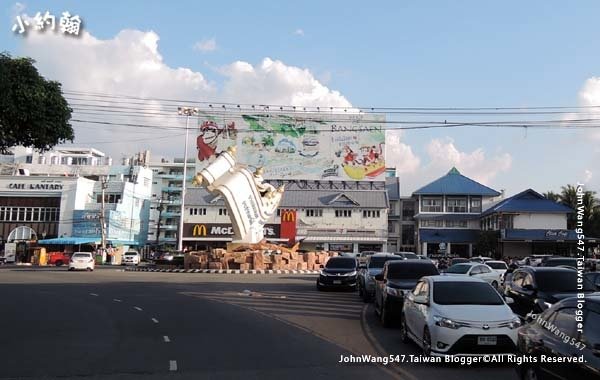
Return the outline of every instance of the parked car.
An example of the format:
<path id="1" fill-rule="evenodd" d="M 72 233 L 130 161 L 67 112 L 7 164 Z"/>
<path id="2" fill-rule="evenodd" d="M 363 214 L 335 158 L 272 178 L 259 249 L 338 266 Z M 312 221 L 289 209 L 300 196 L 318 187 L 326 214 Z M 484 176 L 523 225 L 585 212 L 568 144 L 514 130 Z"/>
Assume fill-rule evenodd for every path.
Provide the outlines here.
<path id="1" fill-rule="evenodd" d="M 328 260 L 325 266 L 320 272 L 317 282 L 317 290 L 323 290 L 327 288 L 348 288 L 352 290 L 357 290 L 357 277 L 358 263 L 357 259 L 350 257 L 341 257 L 333 257 Z"/>
<path id="2" fill-rule="evenodd" d="M 70 254 L 63 252 L 49 252 L 47 255 L 47 265 L 50 265 L 61 266 L 64 264 L 68 264 L 70 260 Z"/>
<path id="3" fill-rule="evenodd" d="M 528 256 L 519 261 L 518 262 L 519 265 L 524 266 L 537 266 L 541 263 L 544 258 L 552 257 L 554 255 L 546 254 L 541 254 L 536 255 Z"/>
<path id="4" fill-rule="evenodd" d="M 594 285 L 585 278 L 582 284 L 582 289 L 578 290 L 578 272 L 567 268 L 551 267 L 522 267 L 514 271 L 511 281 L 506 283 L 505 294 L 509 297 L 513 298 L 514 302 L 511 307 L 515 313 L 525 319 L 529 313 L 538 314 L 548 307 L 563 299 L 575 296 L 579 293 L 590 293 L 595 291 Z"/>
<path id="5" fill-rule="evenodd" d="M 375 312 L 379 315 L 382 325 L 385 327 L 389 326 L 394 319 L 399 320 L 403 307 L 405 293 L 411 291 L 419 280 L 424 276 L 438 275 L 440 273 L 432 262 L 416 259 L 412 260 L 408 260 L 390 261 L 386 262 L 382 272 L 375 276 Z"/>
<path id="6" fill-rule="evenodd" d="M 583 321 L 576 321 L 577 297 L 571 297 L 560 301 L 537 316 L 518 331 L 518 349 L 520 354 L 538 359 L 535 363 L 530 361 L 515 367 L 520 379 L 524 380 L 535 379 L 600 379 L 600 295 L 587 296 L 583 308 Z M 583 356 L 583 363 L 550 363 L 546 360 L 541 360 L 542 355 L 552 359 L 566 358 Z M 577 332 L 577 323 L 584 325 L 582 333 Z"/>
<path id="7" fill-rule="evenodd" d="M 69 271 L 78 270 L 82 270 L 93 271 L 95 267 L 95 261 L 92 253 L 88 252 L 74 252 L 70 259 L 68 269 Z"/>
<path id="8" fill-rule="evenodd" d="M 504 300 L 490 284 L 479 278 L 463 276 L 447 276 L 441 275 L 422 278 L 413 290 L 406 295 L 404 302 L 404 311 L 401 318 L 401 337 L 403 342 L 414 341 L 420 346 L 425 356 L 455 354 L 510 354 L 516 352 L 517 329 L 520 325 L 520 320 L 507 305 L 510 299 Z"/>
<path id="9" fill-rule="evenodd" d="M 417 255 L 417 258 L 423 260 L 428 260 L 433 262 L 430 258 L 424 255 Z"/>
<path id="10" fill-rule="evenodd" d="M 357 259 L 358 259 L 359 263 L 366 263 L 368 257 L 377 253 L 379 253 L 375 251 L 363 251 L 353 256 Z"/>
<path id="11" fill-rule="evenodd" d="M 132 250 L 125 252 L 122 258 L 122 265 L 134 265 L 136 266 L 140 263 L 141 259 L 139 252 Z"/>
<path id="12" fill-rule="evenodd" d="M 540 266 L 549 267 L 570 267 L 576 269 L 577 269 L 577 259 L 575 258 L 565 257 L 553 256 L 555 257 L 550 257 L 543 260 Z"/>
<path id="13" fill-rule="evenodd" d="M 500 275 L 500 284 L 503 285 L 505 275 L 508 270 L 508 266 L 506 262 L 505 261 L 497 260 L 499 261 L 493 260 L 489 260 L 491 261 L 486 261 L 485 264 L 487 265 L 494 271 Z"/>
<path id="14" fill-rule="evenodd" d="M 471 263 L 472 262 L 481 263 L 485 263 L 486 261 L 490 261 L 494 259 L 490 257 L 478 256 L 470 258 Z"/>
<path id="15" fill-rule="evenodd" d="M 600 272 L 589 272 L 584 274 L 584 278 L 585 278 L 592 284 L 596 287 L 596 290 L 600 290 Z"/>
<path id="16" fill-rule="evenodd" d="M 364 302 L 369 302 L 375 294 L 375 276 L 382 272 L 385 262 L 392 260 L 403 260 L 403 258 L 392 254 L 377 253 L 368 257 L 366 264 L 361 264 L 361 267 L 358 272 L 358 281 L 357 283 L 360 297 L 362 298 Z"/>
<path id="17" fill-rule="evenodd" d="M 468 263 L 470 262 L 469 259 L 461 257 L 455 257 L 450 260 L 450 266 L 461 263 Z"/>
<path id="18" fill-rule="evenodd" d="M 454 276 L 470 276 L 483 279 L 484 280 L 491 284 L 494 288 L 498 289 L 501 282 L 500 275 L 490 267 L 485 264 L 481 264 L 474 262 L 466 263 L 456 264 L 452 266 L 443 272 L 445 275 Z"/>
<path id="19" fill-rule="evenodd" d="M 413 252 L 406 252 L 402 251 L 404 252 L 394 252 L 393 254 L 404 258 L 405 259 L 418 259 L 419 257 Z"/>

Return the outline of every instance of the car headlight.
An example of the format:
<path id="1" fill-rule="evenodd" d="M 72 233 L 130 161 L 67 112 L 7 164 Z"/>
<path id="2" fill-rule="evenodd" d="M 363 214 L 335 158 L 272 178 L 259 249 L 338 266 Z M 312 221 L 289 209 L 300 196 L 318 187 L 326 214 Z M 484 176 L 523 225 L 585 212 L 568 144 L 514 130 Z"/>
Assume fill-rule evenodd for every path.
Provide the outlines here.
<path id="1" fill-rule="evenodd" d="M 514 319 L 510 321 L 508 327 L 511 329 L 515 329 L 520 327 L 521 326 L 521 322 L 519 318 L 517 317 L 514 318 Z"/>
<path id="2" fill-rule="evenodd" d="M 386 293 L 390 295 L 396 296 L 400 296 L 403 294 L 401 290 L 399 289 L 394 288 L 387 286 L 385 288 Z"/>
<path id="3" fill-rule="evenodd" d="M 435 325 L 438 326 L 453 329 L 457 329 L 461 326 L 459 324 L 452 320 L 451 319 L 439 316 L 434 316 L 433 318 L 435 322 Z"/>
<path id="4" fill-rule="evenodd" d="M 357 271 L 354 271 L 350 272 L 342 274 L 340 275 L 349 277 L 351 276 L 355 276 L 357 275 Z"/>

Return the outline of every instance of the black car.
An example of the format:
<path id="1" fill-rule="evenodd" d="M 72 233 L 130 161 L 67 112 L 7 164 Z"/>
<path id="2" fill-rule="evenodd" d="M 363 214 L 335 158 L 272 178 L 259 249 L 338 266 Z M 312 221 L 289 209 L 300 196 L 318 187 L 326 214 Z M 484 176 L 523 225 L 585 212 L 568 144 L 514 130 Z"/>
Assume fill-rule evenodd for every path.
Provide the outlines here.
<path id="1" fill-rule="evenodd" d="M 595 286 L 596 290 L 600 290 L 600 272 L 589 272 L 584 274 L 584 278 L 585 278 L 591 283 Z"/>
<path id="2" fill-rule="evenodd" d="M 375 311 L 379 316 L 383 326 L 388 327 L 394 319 L 399 321 L 402 311 L 404 299 L 404 293 L 412 290 L 420 278 L 427 276 L 438 275 L 439 271 L 431 261 L 416 259 L 411 260 L 389 261 L 385 263 L 382 273 L 375 276 Z"/>
<path id="3" fill-rule="evenodd" d="M 566 266 L 574 268 L 578 267 L 576 258 L 562 257 L 551 257 L 542 261 L 542 262 L 541 266 L 546 267 L 551 267 Z"/>
<path id="4" fill-rule="evenodd" d="M 451 259 L 449 264 L 450 266 L 461 263 L 469 263 L 470 261 L 469 259 L 460 257 L 456 257 Z"/>
<path id="5" fill-rule="evenodd" d="M 577 322 L 577 297 L 564 299 L 538 315 L 527 324 L 519 329 L 517 339 L 519 352 L 525 356 L 535 358 L 537 362 L 529 362 L 515 366 L 521 380 L 540 379 L 600 379 L 600 294 L 586 296 L 583 308 L 582 321 Z M 582 361 L 577 363 L 555 362 L 567 358 L 576 358 Z M 583 324 L 582 332 L 578 332 L 577 323 Z"/>
<path id="6" fill-rule="evenodd" d="M 595 292 L 595 287 L 586 279 L 582 284 L 582 289 L 578 290 L 578 275 L 577 271 L 571 269 L 555 267 L 523 267 L 514 271 L 513 275 L 511 280 L 505 284 L 505 292 L 506 296 L 510 297 L 515 301 L 510 306 L 516 314 L 524 318 L 530 313 L 540 313 L 543 309 L 544 305 L 548 307 L 563 299 L 574 296 L 581 292 L 586 293 Z"/>
<path id="7" fill-rule="evenodd" d="M 356 258 L 350 257 L 333 257 L 328 260 L 325 266 L 321 271 L 317 280 L 317 290 L 323 290 L 327 288 L 348 288 L 352 290 L 357 290 L 357 278 L 358 262 Z"/>

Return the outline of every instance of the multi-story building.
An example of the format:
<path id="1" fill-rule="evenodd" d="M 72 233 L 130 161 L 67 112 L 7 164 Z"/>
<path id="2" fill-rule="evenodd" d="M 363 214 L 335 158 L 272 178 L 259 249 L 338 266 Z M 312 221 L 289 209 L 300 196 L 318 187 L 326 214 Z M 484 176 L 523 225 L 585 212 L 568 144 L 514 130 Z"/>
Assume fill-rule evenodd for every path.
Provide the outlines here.
<path id="1" fill-rule="evenodd" d="M 301 243 L 300 250 L 328 250 L 356 253 L 369 250 L 382 251 L 387 250 L 388 197 L 383 182 L 365 182 L 339 183 L 327 181 L 305 181 L 294 180 L 285 182 L 286 189 L 276 215 L 265 225 L 265 238 L 275 242 L 289 241 L 286 237 L 281 236 L 281 222 L 287 218 L 295 223 L 295 240 Z M 197 249 L 203 249 L 207 247 L 223 247 L 230 241 L 233 233 L 229 217 L 223 199 L 210 193 L 205 188 L 189 188 L 186 195 L 184 222 L 184 245 Z M 282 185 L 284 181 L 270 181 L 275 186 Z"/>
<path id="2" fill-rule="evenodd" d="M 470 257 L 473 253 L 473 247 L 479 238 L 480 224 L 479 220 L 483 209 L 501 195 L 501 193 L 462 175 L 456 168 L 452 168 L 446 175 L 415 191 L 413 195 L 416 201 L 417 238 L 418 252 L 426 255 L 442 253 Z"/>
<path id="3" fill-rule="evenodd" d="M 579 240 L 575 231 L 567 229 L 568 215 L 575 211 L 566 206 L 548 199 L 530 188 L 520 193 L 487 206 L 481 215 L 480 222 L 482 230 L 497 232 L 499 254 L 506 257 L 518 256 L 522 257 L 533 254 L 559 254 L 568 255 L 577 253 L 576 244 Z"/>
<path id="4" fill-rule="evenodd" d="M 415 222 L 414 218 L 416 201 L 411 197 L 404 197 L 400 195 L 400 185 L 399 178 L 394 176 L 386 177 L 386 190 L 388 195 L 390 206 L 388 214 L 388 251 L 393 252 L 403 251 L 406 252 L 416 252 L 415 239 Z"/>
<path id="5" fill-rule="evenodd" d="M 177 245 L 177 237 L 181 212 L 181 196 L 182 192 L 184 160 L 182 158 L 169 161 L 163 158 L 160 162 L 156 162 L 149 164 L 153 174 L 150 220 L 148 230 L 148 244 L 165 247 L 173 247 Z M 195 163 L 195 159 L 188 159 L 187 168 L 187 173 L 188 181 L 185 183 L 188 188 L 191 186 L 191 179 L 194 173 Z"/>

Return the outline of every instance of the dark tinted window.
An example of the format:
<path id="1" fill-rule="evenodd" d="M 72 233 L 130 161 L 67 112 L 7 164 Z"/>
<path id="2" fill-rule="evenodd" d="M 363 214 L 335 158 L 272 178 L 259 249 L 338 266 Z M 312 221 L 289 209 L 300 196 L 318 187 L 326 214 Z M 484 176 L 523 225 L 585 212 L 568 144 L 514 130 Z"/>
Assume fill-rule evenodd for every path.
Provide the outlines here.
<path id="1" fill-rule="evenodd" d="M 575 317 L 575 308 L 562 308 L 555 313 L 551 318 L 551 322 L 558 330 L 560 339 L 560 333 L 565 334 L 569 336 L 573 336 L 575 331 L 576 322 Z"/>
<path id="2" fill-rule="evenodd" d="M 383 268 L 385 262 L 392 260 L 402 260 L 402 258 L 400 257 L 372 257 L 370 260 L 369 264 L 369 268 Z"/>
<path id="3" fill-rule="evenodd" d="M 416 259 L 418 258 L 416 254 L 412 253 L 403 253 L 400 255 L 402 255 L 407 259 Z"/>
<path id="4" fill-rule="evenodd" d="M 438 270 L 432 263 L 424 262 L 400 262 L 396 263 L 392 263 L 388 264 L 387 279 L 418 279 L 424 276 L 437 275 L 439 274 Z"/>
<path id="5" fill-rule="evenodd" d="M 600 344 L 600 314 L 595 312 L 589 311 L 584 322 L 583 339 L 587 346 L 590 347 Z"/>
<path id="6" fill-rule="evenodd" d="M 502 270 L 503 269 L 507 269 L 507 267 L 506 263 L 500 262 L 496 263 L 492 262 L 487 262 L 486 264 L 493 269 L 498 269 Z"/>
<path id="7" fill-rule="evenodd" d="M 577 267 L 577 260 L 575 259 L 570 259 L 566 258 L 568 259 L 548 259 L 545 264 L 545 266 L 552 267 L 564 265 L 570 266 Z"/>
<path id="8" fill-rule="evenodd" d="M 465 274 L 466 274 L 472 266 L 473 265 L 467 264 L 457 264 L 453 265 L 444 272 L 448 273 Z"/>
<path id="9" fill-rule="evenodd" d="M 337 268 L 348 269 L 355 268 L 356 266 L 356 259 L 352 258 L 332 258 L 327 261 L 326 268 Z"/>
<path id="10" fill-rule="evenodd" d="M 573 270 L 565 270 L 557 271 L 551 270 L 549 271 L 540 271 L 535 274 L 535 281 L 538 289 L 542 291 L 555 292 L 577 292 L 577 271 Z M 588 280 L 584 278 L 583 290 L 593 290 L 595 289 L 592 283 Z"/>
<path id="11" fill-rule="evenodd" d="M 498 292 L 487 283 L 473 282 L 445 282 L 434 282 L 433 294 L 434 302 L 441 305 L 500 305 L 504 303 Z"/>
<path id="12" fill-rule="evenodd" d="M 462 263 L 468 263 L 469 261 L 468 259 L 464 258 L 455 258 L 451 260 L 452 265 Z"/>

